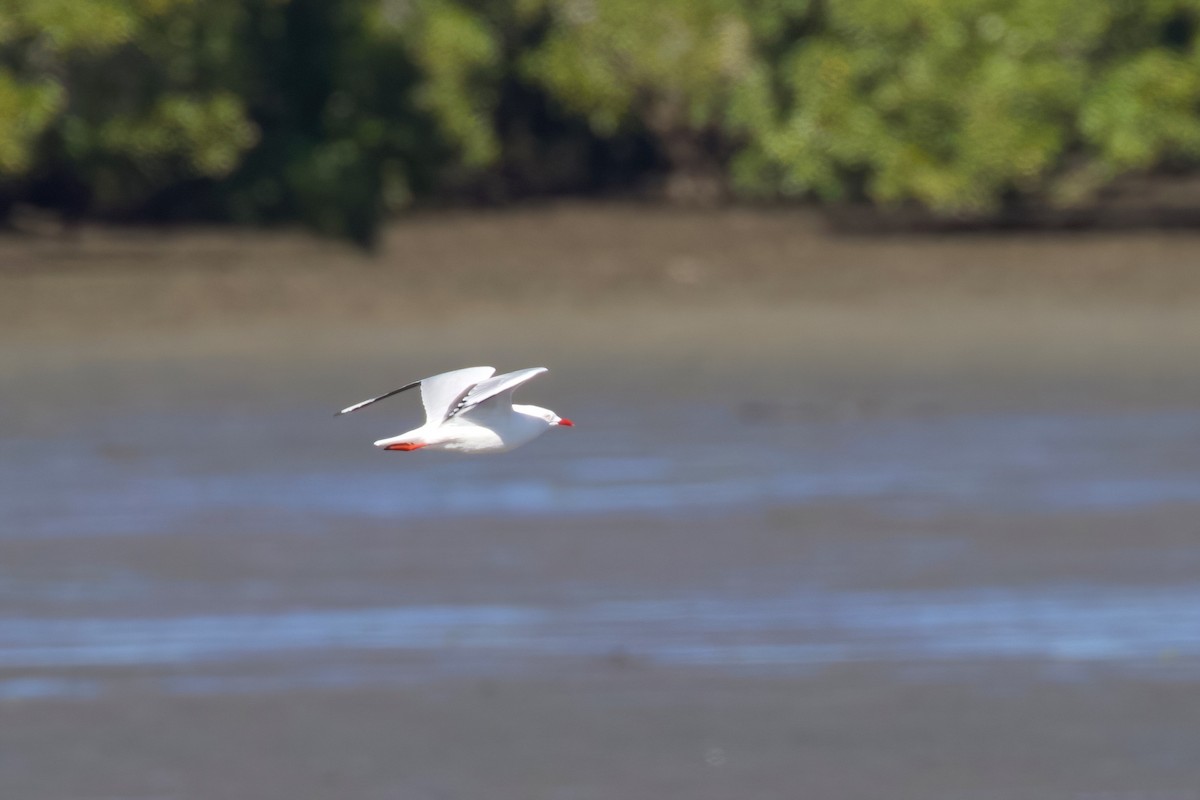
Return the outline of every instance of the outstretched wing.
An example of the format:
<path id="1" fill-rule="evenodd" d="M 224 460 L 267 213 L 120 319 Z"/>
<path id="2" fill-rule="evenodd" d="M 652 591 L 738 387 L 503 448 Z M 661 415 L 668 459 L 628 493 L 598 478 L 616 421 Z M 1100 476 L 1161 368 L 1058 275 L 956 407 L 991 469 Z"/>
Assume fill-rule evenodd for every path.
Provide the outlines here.
<path id="1" fill-rule="evenodd" d="M 440 374 L 420 381 L 422 397 L 428 424 L 440 423 L 453 414 L 464 398 L 482 382 L 486 382 L 496 371 L 491 367 L 472 367 Z"/>
<path id="2" fill-rule="evenodd" d="M 511 406 L 511 394 L 516 388 L 535 377 L 549 371 L 544 367 L 535 367 L 504 374 L 482 381 L 469 390 L 458 402 L 448 415 L 448 417 L 465 414 L 476 408 L 485 408 L 499 403 L 503 400 Z"/>
<path id="3" fill-rule="evenodd" d="M 339 411 L 336 415 L 346 414 L 355 411 L 404 391 L 420 386 L 423 405 L 425 409 L 428 424 L 439 423 L 449 416 L 473 387 L 492 376 L 495 371 L 493 367 L 472 367 L 440 374 L 411 383 L 365 401 L 353 405 Z"/>
<path id="4" fill-rule="evenodd" d="M 395 389 L 376 397 L 354 404 L 339 411 L 335 412 L 335 416 L 341 415 L 353 412 L 399 393 L 416 387 L 420 385 L 422 381 L 417 381 Z"/>

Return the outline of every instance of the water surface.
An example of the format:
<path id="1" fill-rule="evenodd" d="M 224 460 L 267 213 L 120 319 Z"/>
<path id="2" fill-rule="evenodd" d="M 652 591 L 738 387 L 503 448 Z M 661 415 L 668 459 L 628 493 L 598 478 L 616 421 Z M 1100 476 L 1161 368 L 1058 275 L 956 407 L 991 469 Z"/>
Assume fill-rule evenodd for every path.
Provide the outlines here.
<path id="1" fill-rule="evenodd" d="M 363 424 L 337 425 L 308 407 L 112 411 L 47 435 L 6 433 L 0 470 L 3 539 L 11 545 L 117 537 L 121 542 L 203 537 L 216 519 L 243 520 L 308 541 L 339 538 L 359 524 L 408 526 L 423 520 L 484 530 L 502 520 L 534 532 L 571 517 L 655 529 L 656 519 L 691 520 L 698 533 L 712 514 L 757 525 L 766 513 L 843 504 L 907 524 L 946 517 L 1052 521 L 1117 513 L 1130 515 L 1133 538 L 1139 512 L 1200 505 L 1200 411 L 901 413 L 843 418 L 819 414 L 757 416 L 726 404 L 666 400 L 646 403 L 638 416 L 595 405 L 572 411 L 582 424 L 502 458 L 381 454 L 370 449 Z M 106 691 L 108 678 L 86 676 L 98 670 L 141 667 L 157 670 L 156 691 L 202 693 L 419 681 L 561 669 L 565 662 L 789 674 L 860 662 L 901 665 L 1030 660 L 1058 669 L 1067 664 L 1194 675 L 1200 663 L 1200 580 L 1157 584 L 1142 574 L 1082 584 L 1076 576 L 1024 585 L 872 592 L 798 578 L 789 590 L 754 591 L 754 567 L 708 592 L 672 587 L 670 579 L 635 590 L 591 586 L 583 603 L 577 587 L 548 578 L 542 603 L 510 602 L 498 583 L 497 602 L 380 604 L 367 584 L 341 592 L 337 607 L 324 607 L 272 577 L 260 589 L 283 610 L 235 612 L 219 602 L 226 589 L 219 573 L 190 575 L 184 611 L 176 607 L 184 585 L 139 574 L 135 567 L 100 580 L 80 580 L 79 570 L 40 581 L 0 567 L 0 671 L 0 698 L 80 697 Z M 965 535 L 904 544 L 894 572 L 948 559 L 966 568 L 985 556 Z M 109 598 L 121 598 L 127 612 L 119 616 L 88 613 Z M 55 598 L 60 614 L 22 609 L 23 600 Z M 1200 564 L 1200 542 L 1171 554 Z M 849 541 L 832 555 L 852 564 L 856 543 Z M 516 544 L 503 557 L 515 563 L 532 556 Z M 323 578 L 353 584 L 353 574 Z"/>

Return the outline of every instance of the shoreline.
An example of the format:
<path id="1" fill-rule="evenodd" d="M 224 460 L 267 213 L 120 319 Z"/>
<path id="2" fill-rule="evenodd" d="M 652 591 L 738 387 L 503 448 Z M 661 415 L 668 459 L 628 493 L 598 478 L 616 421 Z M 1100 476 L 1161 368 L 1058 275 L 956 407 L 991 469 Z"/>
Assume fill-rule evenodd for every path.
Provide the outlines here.
<path id="1" fill-rule="evenodd" d="M 606 313 L 637 305 L 682 309 L 734 305 L 927 310 L 962 301 L 1025 308 L 1188 311 L 1200 308 L 1199 231 L 852 236 L 829 231 L 811 212 L 736 209 L 688 210 L 597 204 L 417 216 L 392 223 L 377 254 L 370 256 L 340 244 L 288 232 L 83 228 L 75 238 L 0 236 L 0 336 L 23 334 L 40 339 L 150 331 L 183 331 L 295 321 L 336 325 L 391 324 L 505 312 Z"/>

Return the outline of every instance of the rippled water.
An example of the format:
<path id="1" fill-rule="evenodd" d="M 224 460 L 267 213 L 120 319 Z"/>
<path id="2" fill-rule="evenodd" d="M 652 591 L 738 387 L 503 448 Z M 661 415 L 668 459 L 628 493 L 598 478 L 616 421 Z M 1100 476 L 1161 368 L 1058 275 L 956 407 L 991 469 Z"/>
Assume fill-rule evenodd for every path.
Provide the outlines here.
<path id="1" fill-rule="evenodd" d="M 249 509 L 372 517 L 523 516 L 642 512 L 701 514 L 720 509 L 800 504 L 832 499 L 859 501 L 893 514 L 914 515 L 978 510 L 1016 514 L 1134 509 L 1165 503 L 1200 503 L 1200 412 L 1089 415 L 1051 414 L 963 415 L 757 424 L 738 420 L 726 409 L 697 407 L 631 424 L 628 417 L 599 413 L 581 423 L 582 434 L 556 431 L 533 447 L 500 457 L 466 459 L 442 454 L 400 456 L 345 449 L 359 430 L 294 413 L 242 416 L 119 418 L 77 437 L 11 439 L 3 444 L 9 456 L 0 466 L 0 502 L 6 510 L 5 537 L 33 537 L 155 533 L 196 512 Z M 297 435 L 319 427 L 319 433 L 302 442 Z"/>
<path id="2" fill-rule="evenodd" d="M 1200 656 L 1200 639 L 1195 628 L 1200 586 L 1152 587 L 1067 586 L 902 593 L 810 593 L 755 599 L 684 597 L 668 600 L 616 601 L 562 608 L 523 606 L 418 606 L 209 616 L 0 620 L 0 656 L 7 667 L 174 665 L 221 663 L 315 650 L 332 656 L 342 651 L 384 650 L 455 657 L 606 656 L 616 652 L 651 663 L 769 666 L 807 665 L 846 660 L 914 660 L 982 657 L 1067 659 L 1099 662 Z"/>
<path id="3" fill-rule="evenodd" d="M 1200 503 L 1200 412 L 944 414 L 757 420 L 724 406 L 651 407 L 636 420 L 606 408 L 572 410 L 578 427 L 501 458 L 381 454 L 370 449 L 368 428 L 293 409 L 277 412 L 112 414 L 52 435 L 6 437 L 0 469 L 2 536 L 8 541 L 180 536 L 199 515 L 253 512 L 314 536 L 331 536 L 353 520 L 434 519 L 476 526 L 496 517 L 529 522 L 562 516 L 702 518 L 708 514 L 847 501 L 886 518 L 918 520 L 948 513 L 1054 517 Z M 157 689 L 177 693 L 253 691 L 290 686 L 329 686 L 496 674 L 578 659 L 656 666 L 785 672 L 853 662 L 910 664 L 1019 659 L 1138 668 L 1168 664 L 1200 675 L 1200 582 L 1164 585 L 1085 585 L 1066 583 L 928 591 L 867 592 L 806 586 L 784 595 L 719 590 L 700 595 L 663 588 L 660 596 L 549 604 L 419 604 L 291 609 L 266 613 L 156 614 L 156 596 L 170 594 L 171 585 L 142 586 L 144 613 L 116 617 L 79 613 L 53 617 L 0 608 L 0 700 L 92 695 L 109 685 L 89 671 L 118 667 L 164 667 Z M 31 596 L 56 587 L 25 586 Z M 0 583 L 19 578 L 0 569 Z"/>

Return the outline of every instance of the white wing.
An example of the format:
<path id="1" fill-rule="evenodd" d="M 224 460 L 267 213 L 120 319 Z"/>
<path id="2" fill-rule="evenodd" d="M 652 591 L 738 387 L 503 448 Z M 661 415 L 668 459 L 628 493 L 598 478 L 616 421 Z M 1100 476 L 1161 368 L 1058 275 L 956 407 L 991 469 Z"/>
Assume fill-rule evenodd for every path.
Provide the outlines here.
<path id="1" fill-rule="evenodd" d="M 516 371 L 496 376 L 480 382 L 468 391 L 457 403 L 448 416 L 452 417 L 470 412 L 473 408 L 500 405 L 511 406 L 511 395 L 516 388 L 531 379 L 549 371 L 544 367 L 536 367 Z"/>
<path id="2" fill-rule="evenodd" d="M 495 371 L 493 367 L 472 367 L 440 374 L 411 383 L 365 401 L 353 405 L 339 411 L 338 415 L 353 412 L 398 393 L 420 386 L 428 424 L 441 423 L 454 411 L 461 401 L 475 385 L 493 375 Z"/>
<path id="3" fill-rule="evenodd" d="M 482 382 L 486 382 L 496 371 L 491 367 L 471 367 L 444 373 L 424 379 L 420 382 L 422 398 L 428 424 L 440 423 L 453 414 L 462 401 Z"/>

